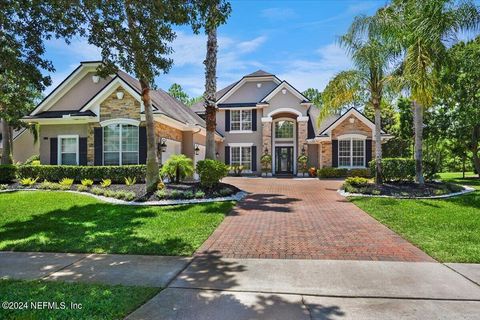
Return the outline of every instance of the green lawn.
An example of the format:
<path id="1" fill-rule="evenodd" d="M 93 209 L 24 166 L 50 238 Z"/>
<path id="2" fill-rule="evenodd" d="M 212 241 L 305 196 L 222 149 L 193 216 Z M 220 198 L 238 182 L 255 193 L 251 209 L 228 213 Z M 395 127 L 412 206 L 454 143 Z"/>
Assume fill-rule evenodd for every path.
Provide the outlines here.
<path id="1" fill-rule="evenodd" d="M 33 281 L 0 280 L 0 296 L 3 302 L 21 302 L 22 310 L 13 310 L 0 307 L 0 319 L 122 319 L 156 294 L 161 289 L 155 288 L 114 286 L 56 282 Z M 30 302 L 57 302 L 50 305 L 50 309 L 34 309 Z M 77 307 L 81 305 L 81 309 Z"/>
<path id="2" fill-rule="evenodd" d="M 478 191 L 467 195 L 440 200 L 416 200 L 381 198 L 355 198 L 349 199 L 354 203 L 379 221 L 398 233 L 436 259 L 442 262 L 461 262 L 480 263 L 480 180 L 474 178 L 473 174 L 469 174 L 467 179 L 461 179 L 461 173 L 442 174 L 442 179 L 464 185 L 474 186 Z"/>
<path id="3" fill-rule="evenodd" d="M 204 242 L 220 223 L 233 206 L 234 202 L 212 203 L 180 206 L 160 207 L 140 207 L 108 204 L 88 196 L 62 192 L 34 191 L 36 192 L 17 192 L 0 194 L 0 250 L 62 252 L 116 253 L 125 254 L 190 255 Z"/>

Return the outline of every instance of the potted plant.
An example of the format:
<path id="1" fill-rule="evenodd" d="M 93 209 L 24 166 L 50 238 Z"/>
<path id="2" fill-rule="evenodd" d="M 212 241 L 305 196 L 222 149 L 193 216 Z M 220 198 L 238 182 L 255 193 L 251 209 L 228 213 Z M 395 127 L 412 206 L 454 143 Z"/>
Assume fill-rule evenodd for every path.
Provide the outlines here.
<path id="1" fill-rule="evenodd" d="M 262 176 L 268 176 L 271 171 L 272 156 L 270 154 L 266 153 L 264 154 L 263 154 L 261 158 L 262 172 Z"/>
<path id="2" fill-rule="evenodd" d="M 298 171 L 301 172 L 302 176 L 305 176 L 308 171 L 308 165 L 307 167 L 308 157 L 305 155 L 300 155 L 297 159 L 298 167 Z"/>
<path id="3" fill-rule="evenodd" d="M 312 177 L 316 177 L 317 175 L 317 169 L 314 167 L 310 167 L 308 171 L 309 172 L 309 176 Z"/>

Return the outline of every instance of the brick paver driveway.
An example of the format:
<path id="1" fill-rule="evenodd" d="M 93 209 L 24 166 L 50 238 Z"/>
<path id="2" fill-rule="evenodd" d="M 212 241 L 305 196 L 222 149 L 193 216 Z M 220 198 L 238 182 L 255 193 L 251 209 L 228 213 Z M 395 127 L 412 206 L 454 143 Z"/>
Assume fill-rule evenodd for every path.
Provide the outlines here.
<path id="1" fill-rule="evenodd" d="M 197 254 L 219 254 L 225 257 L 238 258 L 270 258 L 315 259 L 380 260 L 405 261 L 434 261 L 429 256 L 371 217 L 353 204 L 347 201 L 336 192 L 342 181 L 310 179 L 236 178 L 229 177 L 224 180 L 252 194 L 238 204 L 231 213 L 197 252 Z"/>

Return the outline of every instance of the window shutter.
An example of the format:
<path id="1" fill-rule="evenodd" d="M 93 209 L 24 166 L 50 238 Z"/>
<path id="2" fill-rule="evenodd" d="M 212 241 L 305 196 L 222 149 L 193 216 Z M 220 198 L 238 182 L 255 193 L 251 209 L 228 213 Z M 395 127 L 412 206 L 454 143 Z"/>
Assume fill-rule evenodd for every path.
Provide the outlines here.
<path id="1" fill-rule="evenodd" d="M 139 164 L 146 164 L 147 154 L 147 140 L 146 127 L 139 127 Z"/>
<path id="2" fill-rule="evenodd" d="M 53 165 L 57 165 L 58 163 L 58 138 L 50 138 L 50 164 Z"/>
<path id="3" fill-rule="evenodd" d="M 252 111 L 252 131 L 257 131 L 257 111 L 258 110 L 254 109 Z"/>
<path id="4" fill-rule="evenodd" d="M 101 127 L 98 127 L 94 128 L 94 165 L 97 166 L 101 166 L 103 163 L 103 128 Z"/>
<path id="5" fill-rule="evenodd" d="M 87 138 L 85 137 L 80 137 L 79 140 L 79 165 L 87 165 Z"/>
<path id="6" fill-rule="evenodd" d="M 252 172 L 253 172 L 257 171 L 257 150 L 256 146 L 252 146 L 251 149 L 251 164 Z"/>
<path id="7" fill-rule="evenodd" d="M 225 146 L 225 164 L 230 165 L 230 148 L 229 146 Z"/>
<path id="8" fill-rule="evenodd" d="M 368 169 L 369 166 L 369 163 L 372 159 L 372 141 L 371 139 L 367 139 L 365 142 L 365 165 Z"/>
<path id="9" fill-rule="evenodd" d="M 332 167 L 338 167 L 338 140 L 332 140 Z"/>
<path id="10" fill-rule="evenodd" d="M 225 110 L 225 132 L 229 132 L 230 130 L 230 110 Z"/>

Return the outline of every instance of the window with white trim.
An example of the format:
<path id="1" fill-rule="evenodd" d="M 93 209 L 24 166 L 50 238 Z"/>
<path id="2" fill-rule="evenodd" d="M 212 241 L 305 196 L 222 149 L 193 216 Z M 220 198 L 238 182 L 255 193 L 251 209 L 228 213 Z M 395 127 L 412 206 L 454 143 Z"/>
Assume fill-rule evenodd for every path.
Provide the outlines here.
<path id="1" fill-rule="evenodd" d="M 233 131 L 244 131 L 252 130 L 252 110 L 231 110 L 230 113 L 230 130 Z"/>
<path id="2" fill-rule="evenodd" d="M 232 166 L 239 165 L 243 166 L 245 171 L 251 170 L 251 148 L 250 146 L 246 147 L 242 146 L 238 146 L 234 147 L 230 147 L 230 163 Z"/>
<path id="3" fill-rule="evenodd" d="M 276 122 L 275 123 L 275 138 L 282 139 L 293 139 L 294 137 L 294 122 L 292 121 L 285 120 L 281 120 Z"/>
<path id="4" fill-rule="evenodd" d="M 338 141 L 338 163 L 339 167 L 365 167 L 365 139 L 348 138 L 350 139 L 342 139 Z"/>
<path id="5" fill-rule="evenodd" d="M 126 124 L 113 124 L 103 127 L 103 151 L 104 165 L 125 165 L 138 164 L 139 150 L 139 131 L 137 126 Z"/>
<path id="6" fill-rule="evenodd" d="M 61 165 L 78 165 L 78 136 L 58 136 L 58 163 Z"/>

